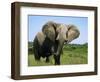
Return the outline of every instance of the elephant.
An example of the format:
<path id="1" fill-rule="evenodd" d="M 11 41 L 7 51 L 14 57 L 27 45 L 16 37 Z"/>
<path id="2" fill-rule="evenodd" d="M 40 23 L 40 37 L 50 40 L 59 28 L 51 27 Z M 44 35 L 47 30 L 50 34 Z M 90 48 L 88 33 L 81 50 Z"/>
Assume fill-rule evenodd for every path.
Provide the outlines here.
<path id="1" fill-rule="evenodd" d="M 34 47 L 34 52 L 35 58 L 36 60 L 40 60 L 41 57 L 45 58 L 46 56 L 46 62 L 49 62 L 49 56 L 53 55 L 54 57 L 55 65 L 60 65 L 60 58 L 62 50 L 64 43 L 68 44 L 70 42 L 79 37 L 80 33 L 78 29 L 75 25 L 71 24 L 65 25 L 67 24 L 58 23 L 51 21 L 49 21 L 43 25 L 42 30 L 41 32 L 38 32 L 34 40 L 34 45 L 33 43 Z"/>

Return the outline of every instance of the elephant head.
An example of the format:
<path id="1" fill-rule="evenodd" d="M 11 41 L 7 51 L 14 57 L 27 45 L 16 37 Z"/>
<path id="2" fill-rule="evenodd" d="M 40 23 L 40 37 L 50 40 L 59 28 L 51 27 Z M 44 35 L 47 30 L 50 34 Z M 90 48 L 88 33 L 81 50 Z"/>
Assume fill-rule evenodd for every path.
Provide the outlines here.
<path id="1" fill-rule="evenodd" d="M 54 42 L 56 40 L 63 40 L 67 42 L 68 43 L 79 37 L 80 33 L 78 29 L 75 25 L 70 24 L 68 25 L 59 23 L 55 23 L 55 22 L 50 21 L 48 22 L 43 26 L 42 31 L 50 40 Z"/>
<path id="2" fill-rule="evenodd" d="M 60 40 L 67 41 L 67 36 L 66 35 L 68 31 L 68 29 L 66 25 L 62 24 L 60 24 L 57 28 L 56 30 L 57 34 L 56 40 Z"/>

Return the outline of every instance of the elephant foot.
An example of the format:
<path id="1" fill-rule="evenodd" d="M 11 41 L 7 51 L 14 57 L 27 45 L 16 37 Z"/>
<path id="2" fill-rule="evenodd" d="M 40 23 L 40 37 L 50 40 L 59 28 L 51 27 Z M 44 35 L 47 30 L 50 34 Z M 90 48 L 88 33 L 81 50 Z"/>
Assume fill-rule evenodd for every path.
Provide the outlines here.
<path id="1" fill-rule="evenodd" d="M 58 55 L 54 55 L 55 65 L 60 65 L 60 56 Z"/>
<path id="2" fill-rule="evenodd" d="M 37 61 L 40 61 L 40 57 L 38 57 L 34 59 Z"/>
<path id="3" fill-rule="evenodd" d="M 55 65 L 60 65 L 60 62 L 55 62 Z"/>

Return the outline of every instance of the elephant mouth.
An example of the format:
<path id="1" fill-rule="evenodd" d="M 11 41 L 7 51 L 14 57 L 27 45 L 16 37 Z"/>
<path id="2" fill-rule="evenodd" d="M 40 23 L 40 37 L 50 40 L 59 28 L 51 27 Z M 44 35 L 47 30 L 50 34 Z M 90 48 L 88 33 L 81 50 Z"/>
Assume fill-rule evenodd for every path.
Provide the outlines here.
<path id="1" fill-rule="evenodd" d="M 64 40 L 66 41 L 63 43 L 68 44 L 68 40 Z"/>

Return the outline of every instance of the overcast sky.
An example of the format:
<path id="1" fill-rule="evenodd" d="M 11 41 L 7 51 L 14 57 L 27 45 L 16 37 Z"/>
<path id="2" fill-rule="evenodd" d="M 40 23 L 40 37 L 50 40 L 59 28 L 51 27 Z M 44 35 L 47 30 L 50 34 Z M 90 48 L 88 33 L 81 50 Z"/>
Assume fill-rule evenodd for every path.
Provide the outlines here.
<path id="1" fill-rule="evenodd" d="M 53 21 L 58 23 L 69 24 L 73 24 L 78 27 L 79 31 L 80 31 L 80 35 L 79 38 L 76 39 L 71 42 L 71 43 L 78 44 L 83 44 L 87 42 L 88 42 L 88 18 L 86 17 L 76 17 L 62 16 L 43 16 L 29 15 L 28 18 L 28 41 L 33 41 L 35 36 L 37 33 L 37 32 L 41 31 L 42 27 L 45 23 L 49 21 Z"/>

